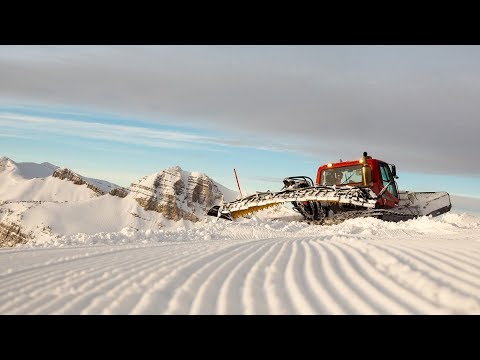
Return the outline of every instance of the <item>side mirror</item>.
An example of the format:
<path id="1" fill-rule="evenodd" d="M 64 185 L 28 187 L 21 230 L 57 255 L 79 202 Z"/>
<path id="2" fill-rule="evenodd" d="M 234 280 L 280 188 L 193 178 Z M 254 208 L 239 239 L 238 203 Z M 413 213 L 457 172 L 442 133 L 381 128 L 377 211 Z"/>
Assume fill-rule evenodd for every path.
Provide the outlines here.
<path id="1" fill-rule="evenodd" d="M 396 166 L 392 164 L 391 167 L 392 175 L 394 178 L 398 178 L 398 176 L 396 174 Z"/>

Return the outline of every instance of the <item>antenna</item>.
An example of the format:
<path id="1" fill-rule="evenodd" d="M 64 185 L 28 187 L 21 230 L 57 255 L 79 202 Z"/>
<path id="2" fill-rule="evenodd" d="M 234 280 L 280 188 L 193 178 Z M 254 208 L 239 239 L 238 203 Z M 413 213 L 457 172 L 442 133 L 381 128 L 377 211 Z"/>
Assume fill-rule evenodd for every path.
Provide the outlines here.
<path id="1" fill-rule="evenodd" d="M 234 172 L 238 188 L 242 199 L 243 199 L 243 197 L 240 187 L 236 171 L 235 167 L 234 170 Z"/>

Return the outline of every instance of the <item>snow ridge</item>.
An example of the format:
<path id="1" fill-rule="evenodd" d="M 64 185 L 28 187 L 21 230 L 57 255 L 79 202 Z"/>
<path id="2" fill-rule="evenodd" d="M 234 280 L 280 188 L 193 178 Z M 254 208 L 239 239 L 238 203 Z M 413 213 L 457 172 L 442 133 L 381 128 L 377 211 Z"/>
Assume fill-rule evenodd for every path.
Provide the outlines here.
<path id="1" fill-rule="evenodd" d="M 30 162 L 25 162 L 17 163 L 5 156 L 0 158 L 0 173 L 6 171 L 12 176 L 21 177 L 19 178 L 27 179 L 42 178 L 50 176 L 58 167 L 52 164 L 45 162 L 41 164 Z"/>
<path id="2" fill-rule="evenodd" d="M 93 235 L 99 243 L 82 242 L 78 235 L 74 246 L 58 247 L 66 238 L 58 239 L 57 247 L 39 251 L 31 247 L 0 252 L 0 314 L 480 314 L 480 219 L 465 215 L 447 216 L 406 221 L 399 228 L 375 219 L 353 219 L 338 225 L 322 227 L 254 217 L 234 223 L 212 218 L 174 228 L 140 232 L 127 228 L 116 234 Z M 118 244 L 122 238 L 128 241 L 122 245 Z M 376 233 L 369 232 L 374 226 Z"/>

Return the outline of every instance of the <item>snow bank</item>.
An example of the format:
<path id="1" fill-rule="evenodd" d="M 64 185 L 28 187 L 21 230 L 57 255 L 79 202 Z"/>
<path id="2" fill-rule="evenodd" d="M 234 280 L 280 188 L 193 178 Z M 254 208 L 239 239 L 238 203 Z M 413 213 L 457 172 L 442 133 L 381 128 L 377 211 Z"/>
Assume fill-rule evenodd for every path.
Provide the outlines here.
<path id="1" fill-rule="evenodd" d="M 435 218 L 429 217 L 424 217 L 397 223 L 387 222 L 372 218 L 351 219 L 336 225 L 310 225 L 304 222 L 290 220 L 291 214 L 289 210 L 277 209 L 261 216 L 253 216 L 233 222 L 227 220 L 210 217 L 196 223 L 184 220 L 175 222 L 165 219 L 160 215 L 151 221 L 151 227 L 147 229 L 135 227 L 133 223 L 118 223 L 118 230 L 95 232 L 95 218 L 101 219 L 105 216 L 118 217 L 118 213 L 112 212 L 107 216 L 108 211 L 102 211 L 103 216 L 91 215 L 92 219 L 84 219 L 80 222 L 69 227 L 54 229 L 66 235 L 55 238 L 43 238 L 23 247 L 38 247 L 86 245 L 145 244 L 149 243 L 201 241 L 208 240 L 218 241 L 231 240 L 260 239 L 301 237 L 310 236 L 326 240 L 350 238 L 360 240 L 375 240 L 380 241 L 398 236 L 420 237 L 425 236 L 439 236 L 455 238 L 459 233 L 471 230 L 480 230 L 480 217 L 464 214 L 445 214 Z M 94 207 L 101 206 L 101 198 L 78 206 Z M 82 231 L 83 221 L 90 226 L 90 232 Z M 287 215 L 288 221 L 278 218 L 279 213 Z M 136 208 L 133 203 L 132 210 L 141 213 L 141 209 Z M 75 213 L 77 209 L 73 208 L 69 211 Z M 141 215 L 147 217 L 150 213 Z"/>

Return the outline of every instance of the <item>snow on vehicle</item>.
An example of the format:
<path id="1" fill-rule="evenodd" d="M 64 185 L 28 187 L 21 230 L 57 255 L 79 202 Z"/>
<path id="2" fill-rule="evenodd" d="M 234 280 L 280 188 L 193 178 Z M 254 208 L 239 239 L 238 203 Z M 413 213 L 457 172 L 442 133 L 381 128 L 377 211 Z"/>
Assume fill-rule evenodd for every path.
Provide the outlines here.
<path id="1" fill-rule="evenodd" d="M 283 180 L 284 186 L 280 192 L 260 192 L 210 209 L 207 214 L 232 220 L 263 209 L 280 204 L 290 202 L 295 210 L 299 212 L 307 221 L 320 224 L 337 223 L 350 218 L 361 217 L 373 217 L 388 221 L 401 221 L 429 215 L 437 216 L 451 210 L 450 195 L 446 192 L 421 192 L 399 191 L 395 179 L 398 179 L 395 165 L 370 157 L 365 151 L 359 160 L 345 161 L 326 164 L 318 168 L 315 184 L 309 176 L 298 176 L 288 177 Z"/>

